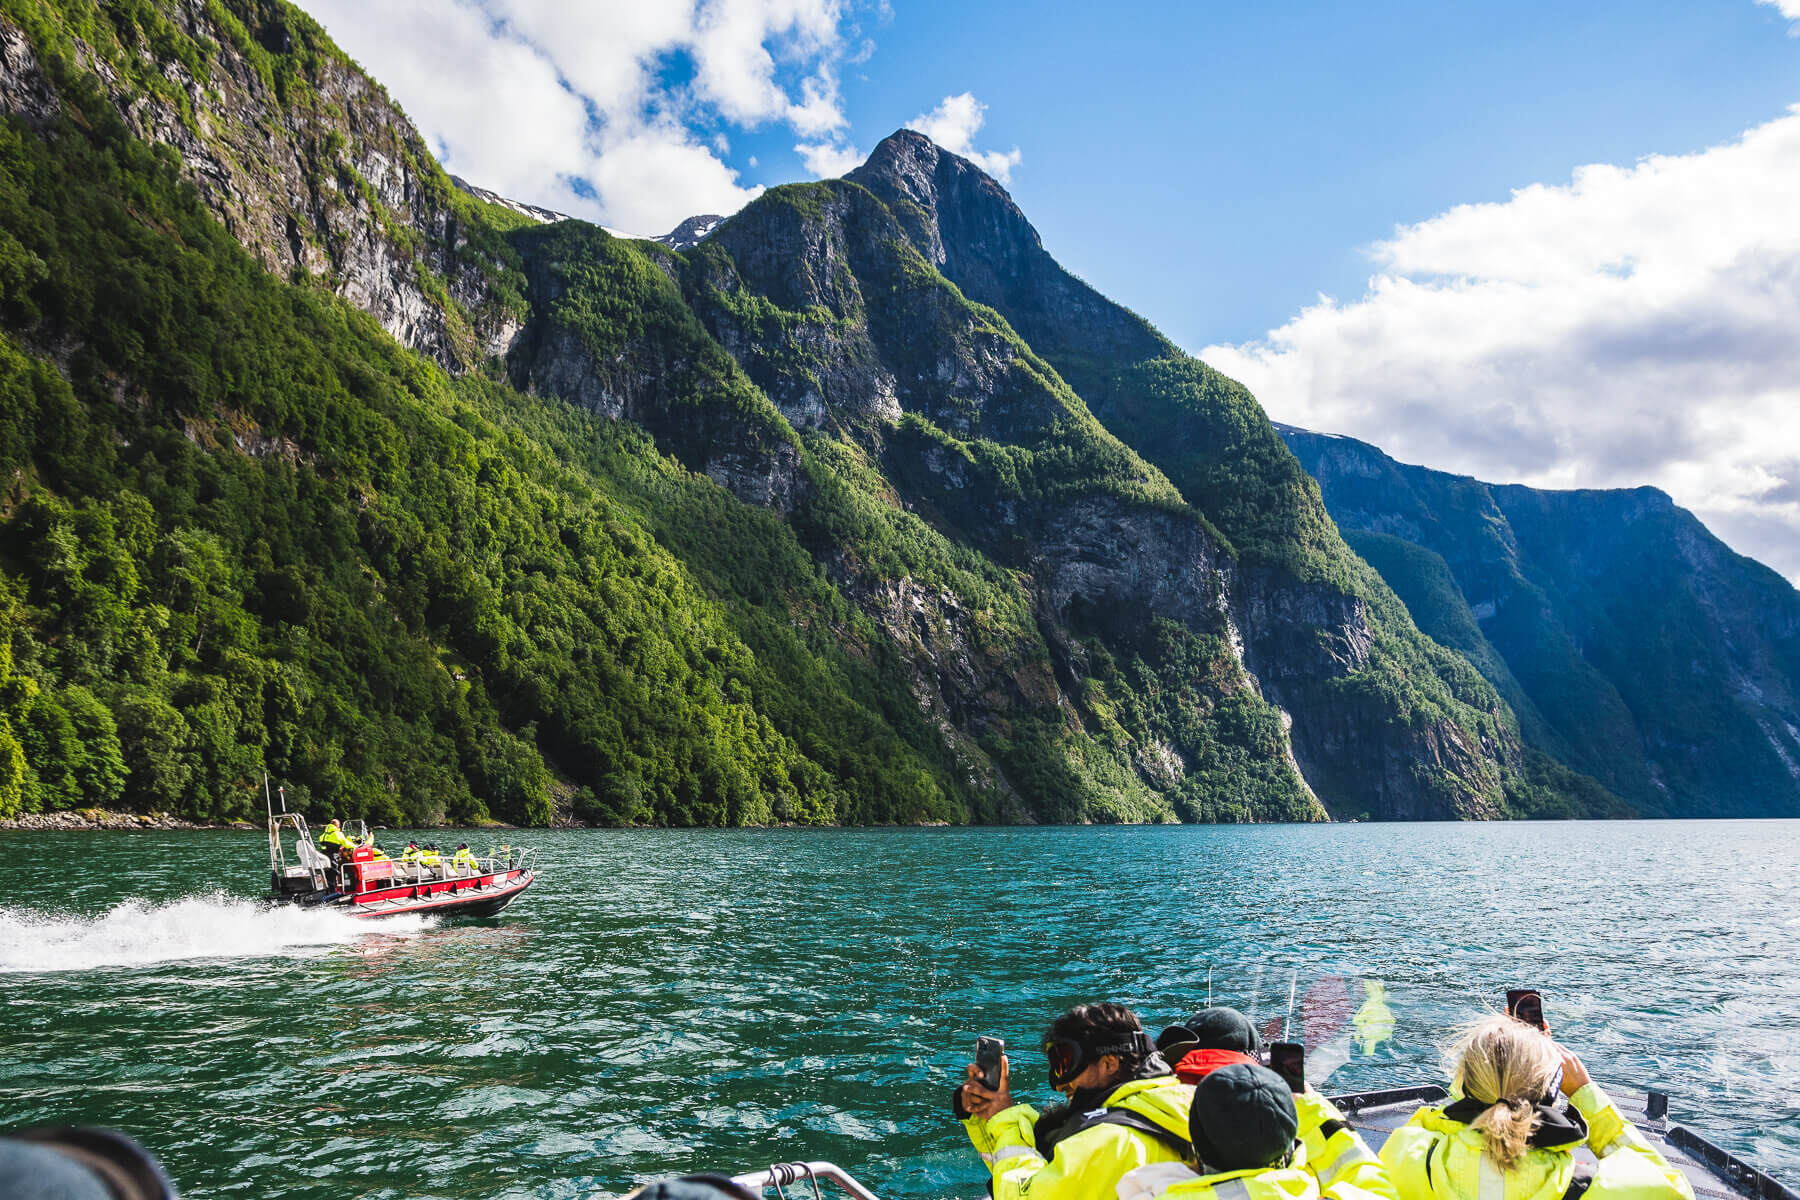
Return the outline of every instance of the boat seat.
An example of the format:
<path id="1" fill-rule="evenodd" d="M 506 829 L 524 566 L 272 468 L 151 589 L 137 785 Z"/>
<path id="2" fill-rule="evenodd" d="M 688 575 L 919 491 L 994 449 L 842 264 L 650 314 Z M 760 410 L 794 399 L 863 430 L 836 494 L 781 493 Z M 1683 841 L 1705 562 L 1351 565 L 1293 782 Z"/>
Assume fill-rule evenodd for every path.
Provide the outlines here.
<path id="1" fill-rule="evenodd" d="M 331 864 L 328 858 L 305 838 L 297 838 L 295 844 L 296 855 L 301 865 L 309 870 L 317 870 L 328 869 Z"/>

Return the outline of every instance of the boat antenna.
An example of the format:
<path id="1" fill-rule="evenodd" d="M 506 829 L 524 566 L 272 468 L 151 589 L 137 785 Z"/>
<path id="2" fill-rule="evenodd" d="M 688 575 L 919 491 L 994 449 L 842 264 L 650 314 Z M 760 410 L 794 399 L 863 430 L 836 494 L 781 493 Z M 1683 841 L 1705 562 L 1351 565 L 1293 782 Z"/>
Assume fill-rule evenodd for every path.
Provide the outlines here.
<path id="1" fill-rule="evenodd" d="M 1208 975 L 1207 1008 L 1213 1007 L 1213 999 L 1212 976 L 1213 972 L 1212 965 L 1209 961 L 1208 968 Z"/>
<path id="2" fill-rule="evenodd" d="M 1283 1025 L 1283 1041 L 1291 1040 L 1289 1036 L 1297 985 L 1297 966 L 1292 971 L 1290 982 L 1290 995 L 1287 1013 Z"/>
<path id="3" fill-rule="evenodd" d="M 268 773 L 264 771 L 265 797 L 265 805 L 267 814 L 272 818 L 273 814 L 272 798 L 270 794 L 270 781 Z"/>

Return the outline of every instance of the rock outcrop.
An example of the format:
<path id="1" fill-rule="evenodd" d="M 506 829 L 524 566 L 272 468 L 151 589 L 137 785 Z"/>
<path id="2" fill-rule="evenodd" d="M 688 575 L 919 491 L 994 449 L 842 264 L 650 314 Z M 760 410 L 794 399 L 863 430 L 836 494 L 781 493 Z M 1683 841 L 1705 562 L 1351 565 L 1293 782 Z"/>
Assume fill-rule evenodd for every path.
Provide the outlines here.
<path id="1" fill-rule="evenodd" d="M 1285 439 L 1319 483 L 1325 502 L 1356 548 L 1382 572 L 1428 632 L 1463 652 L 1512 702 L 1529 737 L 1565 764 L 1593 776 L 1643 812 L 1682 816 L 1800 815 L 1800 593 L 1773 571 L 1734 553 L 1657 489 L 1552 491 L 1497 485 L 1400 463 L 1362 441 L 1282 426 Z"/>
<path id="2" fill-rule="evenodd" d="M 312 276 L 373 317 L 397 340 L 454 371 L 505 351 L 521 327 L 520 312 L 493 282 L 510 268 L 502 245 L 479 219 L 455 202 L 458 194 L 397 105 L 296 8 L 266 0 L 234 6 L 209 5 L 205 0 L 174 0 L 155 14 L 186 44 L 207 48 L 207 56 L 160 61 L 143 41 L 123 50 L 72 39 L 62 49 L 105 82 L 123 120 L 144 139 L 168 146 L 219 221 L 274 274 Z M 41 128 L 54 104 L 23 31 L 0 18 L 0 107 Z"/>
<path id="3" fill-rule="evenodd" d="M 483 391 L 485 405 L 542 411 L 518 391 L 563 401 L 594 421 L 641 427 L 666 470 L 713 499 L 634 479 L 631 505 L 653 505 L 679 493 L 695 511 L 650 522 L 757 652 L 780 656 L 791 695 L 764 700 L 772 730 L 799 705 L 854 712 L 920 765 L 898 775 L 857 766 L 884 794 L 836 797 L 837 814 L 956 811 L 971 819 L 1060 821 L 1483 817 L 1530 811 L 1545 787 L 1504 701 L 1464 660 L 1421 635 L 1391 591 L 1343 543 L 1308 479 L 1247 392 L 1181 353 L 1149 325 L 1062 270 L 1003 188 L 972 165 L 908 131 L 891 136 L 846 180 L 774 188 L 730 219 L 694 218 L 661 239 L 634 240 L 451 181 L 389 98 L 296 10 L 278 0 L 152 0 L 79 38 L 51 18 L 34 37 L 0 20 L 0 107 L 50 138 L 60 118 L 47 52 L 84 67 L 136 136 L 168 148 L 215 218 L 276 277 L 321 283 L 410 348 Z M 567 780 L 630 815 L 642 796 L 597 723 L 561 731 L 563 763 L 602 763 L 604 778 Z M 786 812 L 797 796 L 833 797 L 832 761 L 811 761 L 756 786 L 784 797 L 773 806 L 727 764 L 713 773 L 735 790 L 730 812 Z M 736 528 L 783 563 L 779 583 L 741 572 L 719 540 Z M 270 427 L 279 460 L 326 470 L 304 438 Z M 229 414 L 191 411 L 171 402 L 196 448 Z M 528 728 L 546 691 L 536 679 L 510 695 Z M 583 648 L 569 645 L 558 672 L 575 672 Z"/>

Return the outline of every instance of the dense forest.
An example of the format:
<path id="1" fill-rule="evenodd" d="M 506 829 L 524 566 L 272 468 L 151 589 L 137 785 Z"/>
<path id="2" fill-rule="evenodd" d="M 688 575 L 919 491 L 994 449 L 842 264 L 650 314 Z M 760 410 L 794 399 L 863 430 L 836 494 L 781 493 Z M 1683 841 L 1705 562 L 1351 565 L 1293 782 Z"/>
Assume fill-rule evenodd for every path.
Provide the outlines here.
<path id="1" fill-rule="evenodd" d="M 457 191 L 389 103 L 303 14 L 278 0 L 0 0 L 0 25 L 29 47 L 0 96 L 0 816 L 93 805 L 225 821 L 254 813 L 265 771 L 307 812 L 411 824 L 480 821 L 698 824 L 1322 819 L 1326 815 L 1492 816 L 1613 811 L 1611 795 L 1519 742 L 1518 720 L 1469 662 L 1420 636 L 1398 599 L 1346 546 L 1250 396 L 1145 332 L 1113 347 L 1075 344 L 1023 307 L 980 303 L 948 277 L 924 208 L 865 180 L 776 188 L 689 252 L 622 240 L 576 221 L 545 227 Z"/>
<path id="2" fill-rule="evenodd" d="M 666 460 L 630 425 L 587 421 L 476 374 L 455 380 L 392 343 L 369 319 L 316 288 L 273 279 L 212 219 L 164 153 L 131 136 L 105 100 L 68 74 L 61 95 L 75 107 L 47 142 L 15 120 L 0 129 L 0 268 L 8 333 L 0 343 L 0 562 L 5 563 L 0 672 L 0 815 L 90 804 L 225 820 L 250 813 L 265 769 L 302 805 L 389 821 L 550 820 L 556 783 L 545 756 L 585 783 L 562 798 L 577 816 L 607 821 L 729 822 L 966 819 L 968 798 L 852 694 L 882 692 L 881 663 L 808 648 L 806 628 L 858 622 L 779 522 Z M 658 542 L 659 530 L 677 530 L 691 559 L 701 538 L 781 615 L 755 621 L 765 654 L 753 653 L 700 581 Z M 832 675 L 834 686 L 802 689 L 805 674 Z"/>

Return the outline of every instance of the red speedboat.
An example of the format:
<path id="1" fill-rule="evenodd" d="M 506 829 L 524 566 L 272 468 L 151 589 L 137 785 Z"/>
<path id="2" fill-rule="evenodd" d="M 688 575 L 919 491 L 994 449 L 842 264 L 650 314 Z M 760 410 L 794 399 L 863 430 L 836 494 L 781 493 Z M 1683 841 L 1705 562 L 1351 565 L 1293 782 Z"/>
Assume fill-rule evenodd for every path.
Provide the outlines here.
<path id="1" fill-rule="evenodd" d="M 348 823 L 345 828 L 357 845 L 349 854 L 334 860 L 316 847 L 302 814 L 286 811 L 284 796 L 281 812 L 270 806 L 268 829 L 273 902 L 326 909 L 357 917 L 376 917 L 408 913 L 479 918 L 499 914 L 534 882 L 533 851 L 499 845 L 470 866 L 395 861 L 376 852 L 361 821 Z"/>

